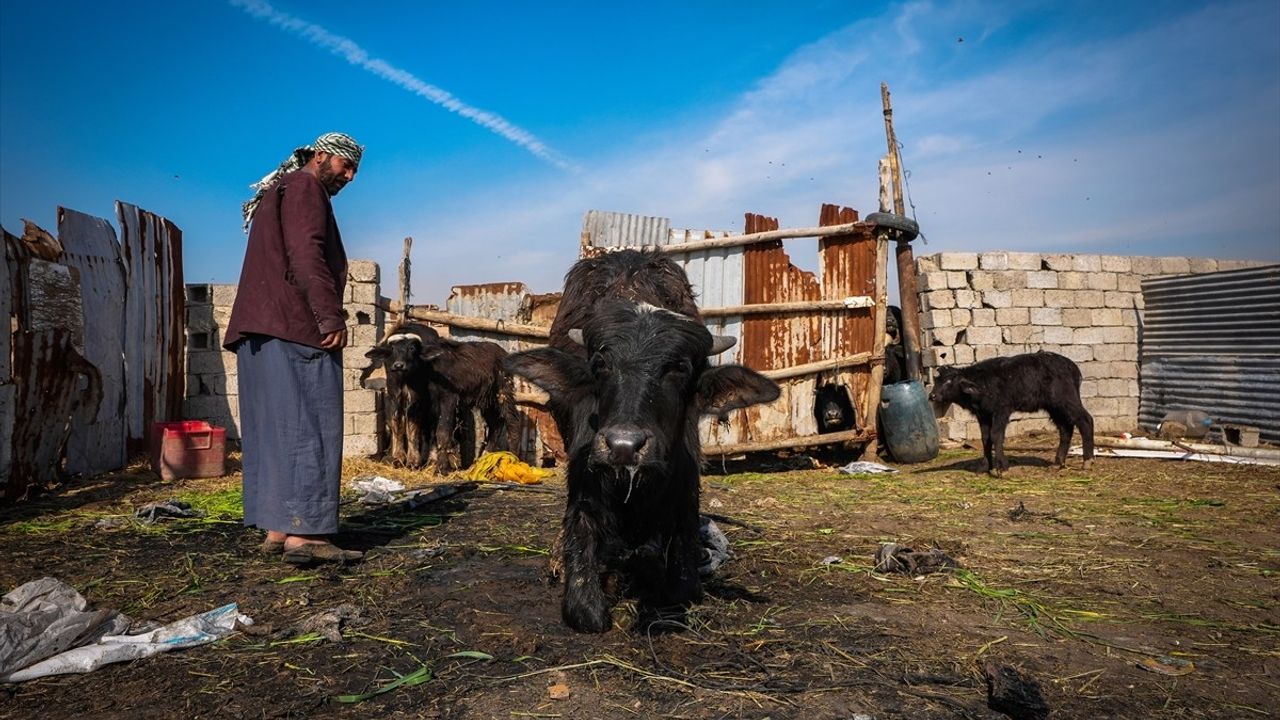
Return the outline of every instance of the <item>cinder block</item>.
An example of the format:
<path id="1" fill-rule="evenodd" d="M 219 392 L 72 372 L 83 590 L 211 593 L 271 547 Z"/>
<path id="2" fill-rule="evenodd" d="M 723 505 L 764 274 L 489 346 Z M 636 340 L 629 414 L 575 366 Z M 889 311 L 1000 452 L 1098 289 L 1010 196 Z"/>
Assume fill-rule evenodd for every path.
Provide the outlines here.
<path id="1" fill-rule="evenodd" d="M 1096 381 L 1102 379 L 1110 377 L 1108 364 L 1089 360 L 1091 361 L 1076 361 L 1084 379 Z M 1055 351 L 1066 356 L 1065 348 Z"/>
<path id="2" fill-rule="evenodd" d="M 187 352 L 187 369 L 189 373 L 204 374 L 226 374 L 229 368 L 235 368 L 236 364 L 235 355 L 231 353 L 219 350 L 208 350 Z"/>
<path id="3" fill-rule="evenodd" d="M 1028 272 L 1019 270 L 1012 270 L 1008 271 L 995 271 L 991 273 L 994 290 L 1007 290 L 1024 289 L 1028 287 Z"/>
<path id="4" fill-rule="evenodd" d="M 1044 304 L 1046 307 L 1067 308 L 1072 308 L 1076 306 L 1075 297 L 1077 291 L 1059 290 L 1046 290 L 1044 293 Z"/>
<path id="5" fill-rule="evenodd" d="M 1104 342 L 1102 328 L 1088 327 L 1082 327 L 1074 329 L 1073 343 L 1080 345 L 1095 345 Z"/>
<path id="6" fill-rule="evenodd" d="M 376 435 L 380 430 L 379 418 L 378 413 L 358 413 L 348 414 L 346 417 L 350 424 L 347 435 Z"/>
<path id="7" fill-rule="evenodd" d="M 1095 417 L 1113 417 L 1119 414 L 1119 405 L 1116 398 L 1100 396 L 1092 399 L 1087 408 Z"/>
<path id="8" fill-rule="evenodd" d="M 937 272 L 941 269 L 939 265 L 938 254 L 933 255 L 917 257 L 915 261 L 917 273 Z"/>
<path id="9" fill-rule="evenodd" d="M 1101 272 L 1098 272 L 1087 275 L 1087 287 L 1092 290 L 1117 290 L 1117 276 L 1115 273 Z"/>
<path id="10" fill-rule="evenodd" d="M 1131 272 L 1132 268 L 1132 260 L 1130 256 L 1120 256 L 1106 255 L 1101 257 L 1101 269 L 1106 272 L 1127 273 Z"/>
<path id="11" fill-rule="evenodd" d="M 957 309 L 971 309 L 977 307 L 981 307 L 980 297 L 978 293 L 972 290 L 964 289 L 953 290 Z"/>
<path id="12" fill-rule="evenodd" d="M 994 274 L 983 270 L 968 272 L 969 288 L 976 291 L 990 290 L 995 289 L 994 278 Z"/>
<path id="13" fill-rule="evenodd" d="M 1189 259 L 1185 257 L 1161 257 L 1159 261 L 1161 275 L 1179 275 L 1188 274 L 1191 272 Z"/>
<path id="14" fill-rule="evenodd" d="M 1080 328 L 1092 326 L 1092 310 L 1088 308 L 1067 308 L 1062 310 L 1062 324 L 1068 327 L 1075 328 Z"/>
<path id="15" fill-rule="evenodd" d="M 343 457 L 366 457 L 377 454 L 379 451 L 377 435 L 349 435 L 343 437 Z"/>
<path id="16" fill-rule="evenodd" d="M 931 329 L 937 327 L 946 327 L 951 325 L 952 310 L 926 310 L 921 313 L 921 317 L 922 329 Z"/>
<path id="17" fill-rule="evenodd" d="M 369 390 L 354 390 L 344 392 L 344 396 L 343 400 L 345 413 L 369 413 L 376 412 L 377 407 L 376 398 L 376 392 Z"/>
<path id="18" fill-rule="evenodd" d="M 209 306 L 212 301 L 212 286 L 209 284 L 187 284 L 185 287 L 185 305 L 189 308 L 196 306 Z"/>
<path id="19" fill-rule="evenodd" d="M 968 344 L 976 346 L 991 345 L 998 345 L 1003 342 L 1003 338 L 1001 328 L 997 327 L 971 327 L 967 329 L 965 337 Z"/>
<path id="20" fill-rule="evenodd" d="M 1043 269 L 1043 256 L 1038 253 L 1016 252 L 1010 252 L 1006 254 L 1007 269 L 1012 270 L 1039 270 Z"/>
<path id="21" fill-rule="evenodd" d="M 921 354 L 921 361 L 924 367 L 929 368 L 943 366 L 952 364 L 951 355 L 951 348 L 939 346 L 925 348 Z"/>
<path id="22" fill-rule="evenodd" d="M 968 276 L 966 272 L 962 271 L 946 271 L 947 287 L 952 289 L 961 288 L 968 288 Z"/>
<path id="23" fill-rule="evenodd" d="M 359 325 L 357 324 L 348 326 L 348 343 L 352 346 L 367 349 L 371 348 L 376 345 L 379 339 L 379 329 L 372 325 Z"/>
<path id="24" fill-rule="evenodd" d="M 1085 288 L 1087 281 L 1087 274 L 1079 272 L 1062 272 L 1058 274 L 1058 288 L 1066 290 L 1077 290 Z"/>
<path id="25" fill-rule="evenodd" d="M 952 346 L 956 344 L 958 334 L 966 330 L 962 327 L 943 327 L 930 330 L 927 335 L 926 342 L 933 346 Z"/>
<path id="26" fill-rule="evenodd" d="M 1010 357 L 1026 353 L 1029 350 L 1025 344 L 1014 344 L 1007 343 L 997 346 L 997 355 L 1000 357 Z"/>
<path id="27" fill-rule="evenodd" d="M 233 284 L 215 284 L 210 286 L 212 297 L 212 304 L 216 307 L 230 308 L 234 303 L 237 293 L 238 286 Z"/>
<path id="28" fill-rule="evenodd" d="M 1050 271 L 1035 271 L 1027 273 L 1027 285 L 1029 288 L 1050 289 L 1056 289 L 1058 286 L 1058 273 Z"/>
<path id="29" fill-rule="evenodd" d="M 1082 380 L 1080 388 L 1080 394 L 1081 398 L 1090 398 L 1098 396 L 1098 380 L 1088 379 L 1090 380 Z"/>
<path id="30" fill-rule="evenodd" d="M 996 309 L 996 322 L 998 326 L 1006 327 L 1016 325 L 1026 325 L 1030 323 L 1029 309 L 1025 307 L 1008 307 Z"/>
<path id="31" fill-rule="evenodd" d="M 1099 272 L 1102 270 L 1101 256 L 1095 255 L 1075 255 L 1073 258 L 1073 269 L 1080 272 L 1090 273 Z"/>
<path id="32" fill-rule="evenodd" d="M 365 355 L 369 348 L 365 347 L 348 346 L 342 349 L 342 363 L 343 367 L 349 369 L 354 368 L 359 369 L 363 369 L 369 366 L 372 362 Z"/>
<path id="33" fill-rule="evenodd" d="M 1034 325 L 1047 326 L 1062 325 L 1062 310 L 1059 308 L 1043 307 L 1030 307 L 1029 320 Z"/>
<path id="34" fill-rule="evenodd" d="M 1127 381 L 1114 379 L 1101 379 L 1097 381 L 1098 383 L 1098 395 L 1101 397 L 1119 397 L 1127 394 Z"/>
<path id="35" fill-rule="evenodd" d="M 945 291 L 934 291 L 921 295 L 924 301 L 923 306 L 929 310 L 949 310 L 956 307 L 955 297 L 950 289 Z"/>
<path id="36" fill-rule="evenodd" d="M 1036 289 L 1016 289 L 1011 291 L 1011 302 L 1013 306 L 1028 308 L 1039 308 L 1044 306 L 1044 290 Z"/>
<path id="37" fill-rule="evenodd" d="M 1115 361 L 1108 363 L 1107 376 L 1114 378 L 1137 381 L 1139 376 L 1139 365 L 1136 361 Z"/>
<path id="38" fill-rule="evenodd" d="M 972 310 L 971 325 L 985 327 L 995 325 L 995 310 L 991 308 L 976 308 Z"/>
<path id="39" fill-rule="evenodd" d="M 1218 261 L 1214 259 L 1204 258 L 1189 258 L 1189 266 L 1190 272 L 1198 274 L 1216 272 L 1218 269 Z"/>
<path id="40" fill-rule="evenodd" d="M 919 292 L 943 290 L 947 289 L 948 285 L 947 279 L 948 273 L 939 271 L 935 272 L 919 273 L 917 277 L 917 284 Z"/>
<path id="41" fill-rule="evenodd" d="M 353 260 L 348 263 L 348 274 L 351 281 L 357 283 L 372 283 L 377 284 L 380 280 L 380 272 L 378 264 L 371 260 Z"/>
<path id="42" fill-rule="evenodd" d="M 959 327 L 966 327 L 970 325 L 972 320 L 972 310 L 963 308 L 956 308 L 951 311 L 952 325 Z"/>
<path id="43" fill-rule="evenodd" d="M 1124 325 L 1133 327 L 1137 327 L 1138 323 L 1138 311 L 1131 309 L 1122 309 L 1121 312 L 1123 322 L 1121 323 Z"/>
<path id="44" fill-rule="evenodd" d="M 1111 344 L 1101 344 L 1094 348 L 1095 359 L 1104 362 L 1109 362 L 1129 359 L 1126 356 L 1125 345 Z"/>
<path id="45" fill-rule="evenodd" d="M 994 308 L 1001 308 L 1010 307 L 1012 303 L 1011 292 L 1009 291 L 992 290 L 992 291 L 982 291 L 982 302 L 985 307 Z"/>
<path id="46" fill-rule="evenodd" d="M 991 359 L 998 356 L 998 345 L 980 345 L 974 347 L 975 362 L 979 362 Z"/>
<path id="47" fill-rule="evenodd" d="M 939 268 L 943 270 L 973 270 L 978 269 L 978 261 L 976 253 L 961 252 L 944 252 L 939 255 Z"/>
<path id="48" fill-rule="evenodd" d="M 223 395 L 210 395 L 204 396 L 189 397 L 184 402 L 184 407 L 189 417 L 201 419 L 212 417 L 233 416 L 238 415 L 238 402 L 233 398 Z"/>
<path id="49" fill-rule="evenodd" d="M 1108 291 L 1104 293 L 1104 308 L 1125 309 L 1132 308 L 1134 299 L 1132 293 L 1116 291 Z"/>
<path id="50" fill-rule="evenodd" d="M 1061 354 L 1078 363 L 1093 361 L 1093 351 L 1091 346 L 1087 345 L 1064 345 L 1060 354 Z"/>
<path id="51" fill-rule="evenodd" d="M 1043 265 L 1044 269 L 1055 271 L 1071 271 L 1075 269 L 1074 257 L 1072 255 L 1054 254 L 1043 256 Z"/>
<path id="52" fill-rule="evenodd" d="M 1043 342 L 1054 344 L 1069 344 L 1073 341 L 1074 335 L 1074 331 L 1071 327 L 1055 326 L 1048 326 L 1044 328 L 1044 337 Z"/>
<path id="53" fill-rule="evenodd" d="M 1102 327 L 1103 337 L 1103 341 L 1109 343 L 1120 343 L 1125 344 L 1137 342 L 1137 334 L 1135 328 L 1126 326 Z"/>
<path id="54" fill-rule="evenodd" d="M 1142 276 L 1131 274 L 1120 274 L 1117 279 L 1117 290 L 1124 292 L 1141 292 L 1141 284 Z"/>
<path id="55" fill-rule="evenodd" d="M 1016 325 L 1002 328 L 1004 341 L 1006 345 L 1016 345 L 1024 347 L 1031 344 L 1038 344 L 1043 342 L 1043 328 L 1027 325 Z"/>
<path id="56" fill-rule="evenodd" d="M 1140 256 L 1131 258 L 1131 271 L 1136 274 L 1147 276 L 1161 274 L 1161 258 Z"/>
<path id="57" fill-rule="evenodd" d="M 1087 308 L 1104 307 L 1104 296 L 1103 291 L 1097 290 L 1081 290 L 1075 292 L 1076 296 L 1074 302 L 1077 307 Z"/>
<path id="58" fill-rule="evenodd" d="M 378 298 L 378 286 L 372 284 L 356 283 L 348 286 L 352 291 L 352 297 L 351 302 L 354 304 L 363 304 L 372 306 L 376 305 Z"/>
<path id="59" fill-rule="evenodd" d="M 975 352 L 972 346 L 966 344 L 964 345 L 957 345 L 951 348 L 954 363 L 958 365 L 968 365 L 975 362 Z"/>
<path id="60" fill-rule="evenodd" d="M 986 270 L 1004 270 L 1008 269 L 1008 255 L 1003 252 L 988 252 L 979 254 L 979 268 Z"/>
<path id="61" fill-rule="evenodd" d="M 1092 322 L 1093 326 L 1113 326 L 1122 324 L 1122 319 L 1119 309 L 1113 308 L 1095 308 L 1091 310 Z"/>

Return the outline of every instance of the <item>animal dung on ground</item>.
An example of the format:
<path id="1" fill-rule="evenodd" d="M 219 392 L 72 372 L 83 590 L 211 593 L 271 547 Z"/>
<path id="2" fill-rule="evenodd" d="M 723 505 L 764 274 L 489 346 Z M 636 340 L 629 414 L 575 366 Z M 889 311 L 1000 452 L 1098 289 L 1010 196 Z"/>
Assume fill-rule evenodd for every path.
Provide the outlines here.
<path id="1" fill-rule="evenodd" d="M 1011 666 L 987 663 L 981 668 L 987 684 L 988 696 L 988 707 L 1004 714 L 1015 720 L 1043 720 L 1049 716 L 1050 710 L 1037 679 Z"/>
<path id="2" fill-rule="evenodd" d="M 925 551 L 915 551 L 911 548 L 895 543 L 885 543 L 876 551 L 874 571 L 884 573 L 901 573 L 914 576 L 961 567 L 954 559 L 936 548 Z"/>

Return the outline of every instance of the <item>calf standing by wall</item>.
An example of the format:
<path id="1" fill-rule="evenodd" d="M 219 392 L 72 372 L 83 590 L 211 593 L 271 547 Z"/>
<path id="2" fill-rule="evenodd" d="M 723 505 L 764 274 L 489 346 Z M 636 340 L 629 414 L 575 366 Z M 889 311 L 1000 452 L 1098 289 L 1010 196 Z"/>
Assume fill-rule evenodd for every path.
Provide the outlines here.
<path id="1" fill-rule="evenodd" d="M 1060 440 L 1055 459 L 1060 468 L 1064 466 L 1074 426 L 1081 434 L 1085 466 L 1093 459 L 1093 420 L 1080 399 L 1081 372 L 1074 362 L 1059 354 L 1043 352 L 989 359 L 964 368 L 940 367 L 929 400 L 946 404 L 954 403 L 974 414 L 979 421 L 984 453 L 990 474 L 999 477 L 1009 466 L 1004 451 L 1005 431 L 1013 411 L 1031 412 L 1046 410 L 1059 430 Z"/>
<path id="2" fill-rule="evenodd" d="M 358 559 L 362 554 L 336 547 L 326 539 L 337 532 L 343 427 L 343 388 L 341 350 L 348 339 L 340 301 L 347 277 L 347 260 L 330 201 L 354 177 L 364 149 L 346 134 L 329 133 L 294 151 L 279 168 L 253 186 L 259 192 L 244 205 L 246 228 L 252 222 L 238 291 L 223 345 L 237 354 L 242 435 L 244 524 L 268 531 L 262 550 L 267 553 L 284 553 L 284 560 L 297 564 Z"/>

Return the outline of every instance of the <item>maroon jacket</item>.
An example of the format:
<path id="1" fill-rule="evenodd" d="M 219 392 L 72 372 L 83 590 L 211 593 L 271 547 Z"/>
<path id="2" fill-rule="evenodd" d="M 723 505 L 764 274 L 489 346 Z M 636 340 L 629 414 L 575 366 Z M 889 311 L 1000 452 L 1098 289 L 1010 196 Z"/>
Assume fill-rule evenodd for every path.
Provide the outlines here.
<path id="1" fill-rule="evenodd" d="M 316 176 L 303 171 L 296 171 L 283 176 L 264 196 L 254 215 L 237 293 L 222 345 L 229 349 L 247 334 L 261 334 L 319 348 L 324 335 L 345 328 L 341 301 L 347 277 L 347 261 L 327 190 Z"/>

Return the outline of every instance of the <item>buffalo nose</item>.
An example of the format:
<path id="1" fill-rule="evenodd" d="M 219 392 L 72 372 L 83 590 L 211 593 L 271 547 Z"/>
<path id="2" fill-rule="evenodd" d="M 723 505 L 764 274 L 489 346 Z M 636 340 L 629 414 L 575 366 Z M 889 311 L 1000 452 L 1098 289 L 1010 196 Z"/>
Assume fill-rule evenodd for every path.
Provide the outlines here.
<path id="1" fill-rule="evenodd" d="M 394 371 L 402 371 L 406 369 L 406 364 L 402 361 L 397 361 L 390 364 L 390 369 Z"/>
<path id="2" fill-rule="evenodd" d="M 623 465 L 631 465 L 636 464 L 636 458 L 648 440 L 648 435 L 643 431 L 636 429 L 611 429 L 605 432 L 605 443 L 609 450 L 611 463 Z"/>

